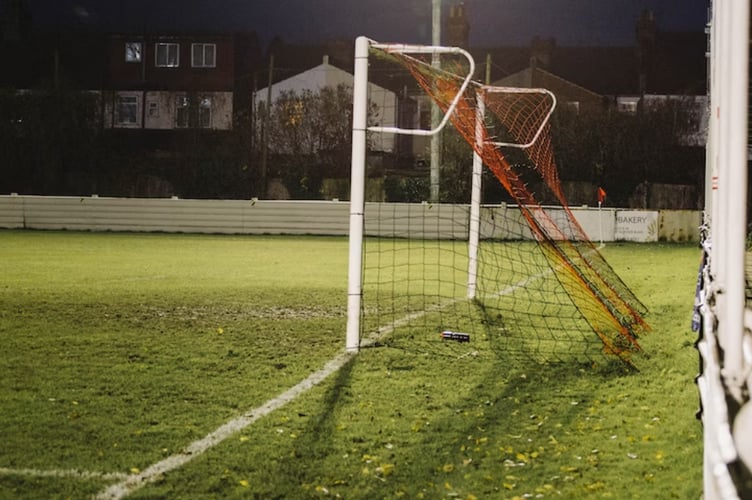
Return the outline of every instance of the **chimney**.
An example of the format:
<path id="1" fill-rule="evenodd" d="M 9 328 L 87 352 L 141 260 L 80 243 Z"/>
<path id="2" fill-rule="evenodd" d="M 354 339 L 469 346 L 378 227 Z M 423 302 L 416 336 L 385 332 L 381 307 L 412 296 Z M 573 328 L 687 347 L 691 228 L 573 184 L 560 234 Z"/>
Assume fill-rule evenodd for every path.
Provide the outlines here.
<path id="1" fill-rule="evenodd" d="M 530 67 L 532 68 L 539 67 L 545 69 L 550 68 L 552 55 L 555 45 L 555 38 L 550 38 L 544 39 L 537 36 L 532 41 L 531 46 Z"/>
<path id="2" fill-rule="evenodd" d="M 329 63 L 329 56 L 325 54 L 323 57 L 323 61 L 321 62 L 325 65 L 328 65 Z"/>
<path id="3" fill-rule="evenodd" d="M 636 27 L 637 54 L 639 78 L 638 84 L 639 88 L 639 94 L 643 96 L 646 91 L 653 72 L 653 63 L 655 50 L 657 29 L 654 15 L 651 10 L 645 9 L 642 13 Z"/>
<path id="4" fill-rule="evenodd" d="M 446 29 L 446 41 L 449 46 L 454 46 L 464 48 L 468 48 L 470 26 L 466 15 L 464 2 L 460 1 L 454 3 L 450 8 L 449 17 L 446 22 L 445 31 Z"/>

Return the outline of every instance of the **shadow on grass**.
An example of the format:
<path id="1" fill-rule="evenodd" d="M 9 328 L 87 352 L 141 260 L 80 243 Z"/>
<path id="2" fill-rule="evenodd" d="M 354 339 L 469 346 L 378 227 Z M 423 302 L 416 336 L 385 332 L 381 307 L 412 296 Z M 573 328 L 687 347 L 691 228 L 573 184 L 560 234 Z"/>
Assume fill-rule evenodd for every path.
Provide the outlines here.
<path id="1" fill-rule="evenodd" d="M 303 486 L 313 484 L 317 479 L 331 474 L 323 464 L 335 451 L 332 437 L 335 433 L 337 420 L 335 415 L 343 400 L 347 400 L 351 396 L 350 387 L 351 376 L 358 357 L 353 357 L 337 371 L 316 412 L 307 423 L 305 431 L 296 440 L 289 454 L 280 460 L 270 475 L 276 483 L 273 489 L 274 493 L 263 498 L 283 499 L 288 498 L 300 498 Z"/>
<path id="2" fill-rule="evenodd" d="M 493 481 L 480 485 L 479 493 L 496 495 L 505 473 L 520 464 L 519 452 L 527 458 L 549 442 L 554 426 L 551 415 L 555 415 L 556 425 L 566 429 L 582 418 L 590 404 L 587 385 L 607 383 L 625 375 L 623 364 L 618 361 L 603 366 L 558 363 L 545 365 L 523 362 L 518 359 L 495 356 L 494 362 L 483 364 L 484 372 L 466 394 L 451 394 L 451 388 L 437 387 L 435 396 L 428 394 L 431 386 L 420 382 L 436 359 L 413 359 L 401 352 L 385 364 L 404 373 L 415 371 L 411 392 L 394 392 L 404 400 L 387 402 L 391 396 L 390 388 L 368 387 L 372 399 L 381 398 L 379 409 L 370 414 L 356 404 L 351 383 L 355 370 L 369 370 L 368 364 L 356 356 L 338 371 L 323 397 L 316 413 L 310 419 L 288 455 L 279 461 L 271 475 L 277 484 L 274 490 L 276 499 L 298 496 L 306 492 L 315 497 L 317 485 L 324 485 L 348 498 L 360 498 L 423 493 L 427 498 L 448 493 L 446 484 L 463 481 L 462 476 L 479 471 L 494 471 Z M 338 428 L 348 414 L 359 420 L 350 430 Z M 430 420 L 430 426 L 414 426 L 421 417 Z M 440 400 L 445 396 L 452 397 L 452 404 L 445 404 Z M 372 463 L 367 459 L 371 454 L 381 456 Z M 462 376 L 461 369 L 452 375 Z"/>
<path id="3" fill-rule="evenodd" d="M 591 397 L 582 384 L 582 379 L 587 377 L 592 384 L 605 383 L 626 375 L 621 362 L 603 367 L 562 363 L 545 365 L 531 363 L 526 364 L 516 358 L 497 361 L 507 368 L 497 371 L 489 371 L 486 378 L 478 383 L 473 391 L 464 397 L 465 408 L 452 414 L 441 412 L 438 420 L 431 423 L 435 432 L 426 432 L 421 442 L 412 448 L 412 458 L 401 467 L 400 475 L 406 482 L 411 478 L 423 478 L 422 491 L 429 496 L 446 492 L 447 485 L 462 481 L 464 477 L 482 468 L 488 484 L 476 486 L 486 491 L 474 490 L 474 494 L 497 494 L 506 474 L 514 474 L 522 467 L 529 466 L 533 455 L 541 453 L 539 449 L 551 447 L 552 434 L 573 428 L 587 413 Z M 502 390 L 498 392 L 499 376 L 503 376 L 505 381 Z"/>

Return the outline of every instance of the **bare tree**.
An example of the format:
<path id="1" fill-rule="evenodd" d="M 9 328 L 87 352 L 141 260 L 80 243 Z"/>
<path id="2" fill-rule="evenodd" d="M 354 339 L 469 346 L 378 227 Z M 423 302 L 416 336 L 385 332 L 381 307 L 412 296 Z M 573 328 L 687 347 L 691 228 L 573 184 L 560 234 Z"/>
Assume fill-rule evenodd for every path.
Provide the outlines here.
<path id="1" fill-rule="evenodd" d="M 317 197 L 322 178 L 344 178 L 349 177 L 352 128 L 352 91 L 348 86 L 341 84 L 335 87 L 329 86 L 316 91 L 307 90 L 283 92 L 272 105 L 267 124 L 262 124 L 268 127 L 268 147 L 272 159 L 269 169 L 270 176 L 281 178 L 293 197 Z"/>

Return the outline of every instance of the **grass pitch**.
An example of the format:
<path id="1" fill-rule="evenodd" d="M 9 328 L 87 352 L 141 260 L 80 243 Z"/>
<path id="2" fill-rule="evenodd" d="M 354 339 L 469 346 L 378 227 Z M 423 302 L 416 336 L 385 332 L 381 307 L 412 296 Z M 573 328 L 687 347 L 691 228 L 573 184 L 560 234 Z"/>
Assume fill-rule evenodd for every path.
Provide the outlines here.
<path id="1" fill-rule="evenodd" d="M 0 498 L 85 498 L 176 453 L 233 418 L 280 395 L 340 353 L 344 344 L 347 254 L 347 239 L 4 231 L 0 233 L 0 333 L 5 351 L 0 360 L 0 427 L 5 441 L 0 450 Z M 693 417 L 699 402 L 693 381 L 698 365 L 689 324 L 700 250 L 691 246 L 609 244 L 602 252 L 650 310 L 651 334 L 641 339 L 640 373 L 625 373 L 619 365 L 560 364 L 543 366 L 510 361 L 483 341 L 473 342 L 465 352 L 431 353 L 378 348 L 365 350 L 321 384 L 175 470 L 134 491 L 132 498 L 312 498 L 338 495 L 344 498 L 408 497 L 511 498 L 547 497 L 688 498 L 701 494 L 701 426 Z"/>

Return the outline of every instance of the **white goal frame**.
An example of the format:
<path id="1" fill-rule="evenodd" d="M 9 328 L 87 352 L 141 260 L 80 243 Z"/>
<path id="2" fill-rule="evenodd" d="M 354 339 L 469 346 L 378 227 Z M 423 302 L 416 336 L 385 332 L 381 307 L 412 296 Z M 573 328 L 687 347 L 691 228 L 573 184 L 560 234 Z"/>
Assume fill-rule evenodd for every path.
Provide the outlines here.
<path id="1" fill-rule="evenodd" d="M 430 46 L 403 44 L 382 44 L 363 36 L 356 38 L 353 90 L 353 115 L 349 236 L 348 293 L 346 342 L 346 352 L 358 352 L 360 345 L 360 321 L 362 294 L 362 278 L 364 222 L 365 210 L 365 171 L 367 147 L 366 135 L 368 131 L 375 132 L 423 136 L 432 136 L 443 130 L 455 108 L 470 83 L 475 71 L 475 62 L 471 55 L 463 49 L 456 47 Z M 452 54 L 464 56 L 469 64 L 468 71 L 458 92 L 438 125 L 431 130 L 376 126 L 369 127 L 367 123 L 368 91 L 368 65 L 369 51 L 372 46 L 389 52 L 408 54 Z"/>
<path id="2" fill-rule="evenodd" d="M 745 315 L 752 315 L 746 308 L 745 285 L 745 262 L 747 229 L 748 109 L 750 14 L 750 3 L 730 0 L 712 0 L 708 30 L 710 45 L 709 75 L 710 105 L 706 159 L 704 229 L 703 249 L 707 261 L 700 278 L 702 287 L 698 296 L 698 306 L 701 316 L 701 333 L 697 346 L 701 358 L 702 372 L 697 381 L 702 407 L 703 435 L 703 490 L 705 499 L 738 498 L 738 492 L 727 466 L 739 459 L 751 469 L 752 403 L 743 388 L 752 389 L 752 325 L 745 325 Z M 741 407 L 734 416 L 729 413 L 729 400 Z"/>
<path id="3" fill-rule="evenodd" d="M 354 77 L 350 215 L 349 226 L 348 300 L 347 313 L 346 352 L 357 352 L 360 347 L 360 325 L 361 317 L 363 265 L 363 245 L 365 214 L 365 175 L 367 132 L 386 133 L 419 136 L 432 136 L 442 131 L 471 83 L 475 70 L 475 63 L 471 55 L 463 49 L 455 47 L 379 43 L 365 37 L 358 37 L 355 44 L 355 66 Z M 452 54 L 464 57 L 468 63 L 468 69 L 457 92 L 437 126 L 432 129 L 408 129 L 395 126 L 367 126 L 368 86 L 368 59 L 371 46 L 389 53 L 442 55 Z M 480 152 L 486 147 L 510 147 L 524 149 L 531 147 L 539 138 L 556 107 L 556 96 L 546 89 L 534 88 L 499 87 L 474 83 L 478 88 L 477 99 L 475 144 L 473 150 L 472 176 L 468 239 L 467 299 L 473 299 L 476 295 L 480 225 L 481 184 L 483 163 Z M 547 95 L 552 102 L 531 140 L 525 144 L 484 140 L 483 127 L 485 119 L 485 106 L 483 95 L 495 93 L 534 94 Z"/>

